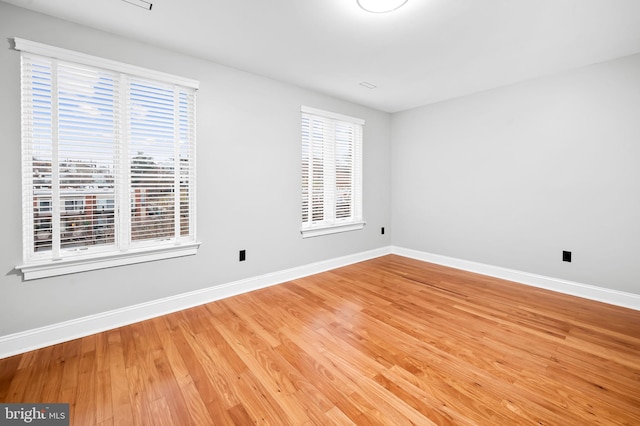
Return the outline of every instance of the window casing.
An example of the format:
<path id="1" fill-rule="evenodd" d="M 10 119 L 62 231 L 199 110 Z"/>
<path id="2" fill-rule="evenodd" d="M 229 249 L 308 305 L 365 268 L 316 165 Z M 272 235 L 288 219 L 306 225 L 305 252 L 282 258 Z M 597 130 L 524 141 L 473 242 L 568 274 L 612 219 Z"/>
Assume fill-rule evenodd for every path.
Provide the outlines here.
<path id="1" fill-rule="evenodd" d="M 30 279 L 140 262 L 194 254 L 197 249 L 195 211 L 195 115 L 197 82 L 149 70 L 20 39 L 15 39 L 16 50 L 21 50 L 22 81 L 23 265 L 19 266 L 26 279 Z"/>
<path id="2" fill-rule="evenodd" d="M 363 120 L 303 106 L 301 110 L 302 167 L 302 221 L 301 232 L 303 237 L 309 237 L 360 229 L 364 226 L 362 207 L 362 180 Z"/>

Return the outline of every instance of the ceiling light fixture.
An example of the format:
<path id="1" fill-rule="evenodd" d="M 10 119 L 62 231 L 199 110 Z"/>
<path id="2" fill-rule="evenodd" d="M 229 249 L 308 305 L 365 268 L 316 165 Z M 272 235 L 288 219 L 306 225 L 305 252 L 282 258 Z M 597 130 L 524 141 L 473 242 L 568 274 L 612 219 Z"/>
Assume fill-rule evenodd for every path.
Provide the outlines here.
<path id="1" fill-rule="evenodd" d="M 151 10 L 153 6 L 153 4 L 147 1 L 143 0 L 121 0 L 132 5 L 140 7 L 144 9 Z"/>
<path id="2" fill-rule="evenodd" d="M 405 4 L 409 0 L 357 0 L 358 5 L 364 10 L 373 13 L 385 13 L 390 12 L 396 10 Z"/>

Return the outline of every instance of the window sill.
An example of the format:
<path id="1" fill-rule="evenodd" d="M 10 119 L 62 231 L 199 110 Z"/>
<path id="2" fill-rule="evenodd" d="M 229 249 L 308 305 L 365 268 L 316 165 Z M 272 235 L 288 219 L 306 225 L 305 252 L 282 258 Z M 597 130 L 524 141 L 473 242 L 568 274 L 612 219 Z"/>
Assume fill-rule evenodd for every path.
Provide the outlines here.
<path id="1" fill-rule="evenodd" d="M 331 234 L 339 233 L 356 230 L 363 229 L 366 222 L 351 222 L 346 224 L 330 225 L 321 227 L 307 228 L 301 230 L 302 237 L 307 238 Z"/>
<path id="2" fill-rule="evenodd" d="M 16 269 L 22 271 L 24 281 L 74 273 L 152 261 L 187 256 L 196 254 L 201 242 L 193 242 L 184 244 L 169 246 L 139 249 L 135 249 L 120 253 L 69 258 L 28 264 L 17 266 Z"/>

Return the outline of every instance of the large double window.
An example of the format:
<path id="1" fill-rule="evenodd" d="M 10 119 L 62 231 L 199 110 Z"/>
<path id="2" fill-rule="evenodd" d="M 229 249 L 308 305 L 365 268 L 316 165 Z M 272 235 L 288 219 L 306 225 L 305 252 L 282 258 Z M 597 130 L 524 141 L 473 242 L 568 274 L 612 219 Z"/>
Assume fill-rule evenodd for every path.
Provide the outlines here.
<path id="1" fill-rule="evenodd" d="M 361 229 L 364 225 L 362 210 L 362 145 L 364 120 L 303 106 L 301 112 L 302 158 L 302 225 L 301 230 L 303 237 L 308 237 L 339 232 Z"/>
<path id="2" fill-rule="evenodd" d="M 195 109 L 197 82 L 190 80 L 16 38 L 14 47 L 21 52 L 22 80 L 23 241 L 24 277 L 29 279 L 137 262 L 194 254 L 197 248 L 195 214 Z"/>

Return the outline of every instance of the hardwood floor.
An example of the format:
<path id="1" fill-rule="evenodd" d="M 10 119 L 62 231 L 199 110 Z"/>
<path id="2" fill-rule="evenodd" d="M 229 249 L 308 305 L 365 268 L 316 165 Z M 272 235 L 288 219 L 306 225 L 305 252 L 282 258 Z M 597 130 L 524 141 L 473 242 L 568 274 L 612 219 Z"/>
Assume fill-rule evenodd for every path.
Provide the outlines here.
<path id="1" fill-rule="evenodd" d="M 594 302 L 391 255 L 13 357 L 0 360 L 0 402 L 70 402 L 72 425 L 182 425 L 233 424 L 314 425 L 343 424 L 424 425 L 471 424 L 494 425 L 539 424 L 549 425 L 640 424 L 640 312 Z"/>

